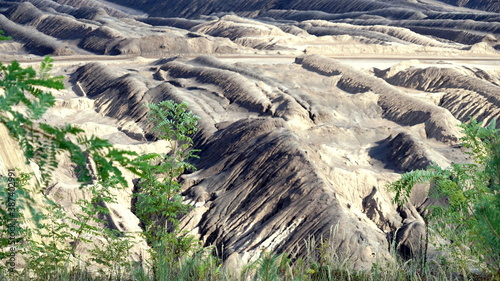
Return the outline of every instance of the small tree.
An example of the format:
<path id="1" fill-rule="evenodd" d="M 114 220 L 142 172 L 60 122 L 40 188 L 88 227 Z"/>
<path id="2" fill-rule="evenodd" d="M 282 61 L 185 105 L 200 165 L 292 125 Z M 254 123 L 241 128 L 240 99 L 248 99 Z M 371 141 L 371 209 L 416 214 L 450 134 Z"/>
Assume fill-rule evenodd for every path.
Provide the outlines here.
<path id="1" fill-rule="evenodd" d="M 152 132 L 157 133 L 159 139 L 167 140 L 169 144 L 166 149 L 167 153 L 153 153 L 141 156 L 137 160 L 138 162 L 147 163 L 143 170 L 143 177 L 139 183 L 140 190 L 137 194 L 136 213 L 144 224 L 146 233 L 152 241 L 156 241 L 165 234 L 167 223 L 177 225 L 177 217 L 188 209 L 187 205 L 183 204 L 178 179 L 186 170 L 195 170 L 194 166 L 186 161 L 190 158 L 198 157 L 194 154 L 197 150 L 192 150 L 193 142 L 190 136 L 195 133 L 197 129 L 196 125 L 199 118 L 189 111 L 186 103 L 176 103 L 172 101 L 163 101 L 157 104 L 149 104 L 148 123 L 153 126 Z"/>
<path id="2" fill-rule="evenodd" d="M 500 130 L 496 129 L 496 123 L 494 119 L 487 127 L 483 127 L 481 123 L 471 120 L 469 124 L 461 124 L 464 135 L 462 139 L 463 147 L 467 149 L 467 154 L 471 155 L 475 163 L 459 164 L 454 164 L 445 169 L 433 165 L 426 170 L 417 170 L 406 173 L 397 181 L 389 184 L 389 188 L 396 192 L 394 201 L 401 205 L 407 201 L 412 189 L 416 184 L 429 182 L 431 186 L 429 193 L 430 197 L 445 199 L 446 203 L 442 206 L 431 206 L 429 214 L 429 226 L 441 236 L 447 238 L 450 242 L 448 249 L 454 255 L 455 261 L 460 261 L 463 268 L 470 267 L 471 257 L 488 266 L 488 270 L 497 275 L 500 271 Z"/>
<path id="3" fill-rule="evenodd" d="M 156 276 L 172 276 L 180 258 L 191 250 L 198 241 L 188 236 L 182 236 L 178 229 L 178 216 L 188 211 L 188 205 L 182 203 L 181 186 L 178 180 L 180 175 L 189 170 L 194 171 L 195 167 L 186 160 L 198 157 L 194 154 L 199 150 L 192 149 L 193 141 L 191 137 L 197 130 L 198 117 L 188 110 L 188 105 L 184 102 L 179 104 L 172 101 L 163 101 L 156 104 L 149 104 L 148 122 L 152 127 L 152 132 L 156 134 L 158 138 L 168 142 L 167 153 L 156 153 L 148 154 L 138 158 L 138 162 L 147 163 L 144 176 L 138 184 L 139 190 L 136 194 L 137 200 L 135 206 L 137 215 L 143 223 L 146 237 L 153 249 L 154 268 L 164 272 L 155 272 Z"/>

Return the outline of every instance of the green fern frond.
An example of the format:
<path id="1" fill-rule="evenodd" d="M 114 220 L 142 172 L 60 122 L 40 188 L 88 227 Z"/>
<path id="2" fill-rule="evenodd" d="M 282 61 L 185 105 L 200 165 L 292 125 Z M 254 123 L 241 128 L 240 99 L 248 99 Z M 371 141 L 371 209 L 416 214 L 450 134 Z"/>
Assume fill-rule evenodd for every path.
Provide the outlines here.
<path id="1" fill-rule="evenodd" d="M 54 60 L 49 56 L 46 56 L 42 62 L 41 65 L 39 73 L 40 78 L 45 80 L 46 79 L 50 77 L 50 72 L 52 69 Z"/>

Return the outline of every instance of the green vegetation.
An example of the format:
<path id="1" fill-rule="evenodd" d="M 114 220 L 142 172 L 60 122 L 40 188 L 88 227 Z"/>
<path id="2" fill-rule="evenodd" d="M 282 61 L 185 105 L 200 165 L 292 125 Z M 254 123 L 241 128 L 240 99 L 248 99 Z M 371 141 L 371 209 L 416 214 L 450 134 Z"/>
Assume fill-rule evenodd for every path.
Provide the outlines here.
<path id="1" fill-rule="evenodd" d="M 189 111 L 186 103 L 178 104 L 172 101 L 163 101 L 157 104 L 149 104 L 148 121 L 153 126 L 152 132 L 157 134 L 159 139 L 168 141 L 168 153 L 159 154 L 155 153 L 149 154 L 139 157 L 136 161 L 140 166 L 146 163 L 139 186 L 139 192 L 137 193 L 136 214 L 143 224 L 144 233 L 151 248 L 153 274 L 155 281 L 164 278 L 171 280 L 180 274 L 179 264 L 180 260 L 184 255 L 194 253 L 201 260 L 200 253 L 204 251 L 200 244 L 190 236 L 180 233 L 178 227 L 178 216 L 188 211 L 188 206 L 182 203 L 178 178 L 187 170 L 195 170 L 194 166 L 186 161 L 190 158 L 197 158 L 195 154 L 198 150 L 192 150 L 193 141 L 189 136 L 196 132 L 197 122 L 199 118 Z"/>
<path id="2" fill-rule="evenodd" d="M 467 164 L 454 164 L 445 169 L 433 165 L 426 170 L 418 170 L 406 173 L 397 181 L 391 184 L 390 188 L 396 191 L 395 202 L 403 204 L 407 201 L 415 184 L 429 182 L 431 186 L 429 196 L 436 199 L 439 204 L 429 207 L 428 226 L 434 234 L 434 238 L 444 238 L 445 242 L 434 245 L 450 255 L 442 261 L 447 266 L 462 274 L 464 278 L 468 277 L 473 269 L 490 274 L 500 279 L 500 130 L 496 128 L 496 120 L 492 121 L 487 127 L 483 127 L 481 123 L 471 120 L 469 124 L 462 124 L 464 136 L 461 140 L 468 153 L 475 162 Z"/>
<path id="3" fill-rule="evenodd" d="M 153 126 L 152 131 L 158 134 L 159 138 L 169 141 L 168 153 L 159 154 L 153 153 L 142 156 L 135 161 L 139 164 L 148 163 L 143 169 L 144 173 L 139 184 L 141 191 L 137 194 L 136 213 L 145 226 L 145 232 L 149 239 L 150 243 L 161 240 L 163 236 L 170 232 L 165 228 L 169 223 L 171 228 L 177 228 L 177 215 L 188 211 L 188 206 L 182 203 L 182 199 L 180 195 L 180 185 L 176 179 L 187 170 L 192 170 L 196 168 L 185 160 L 196 158 L 195 154 L 196 150 L 192 149 L 193 142 L 189 135 L 195 133 L 198 117 L 189 111 L 186 103 L 177 104 L 172 101 L 164 101 L 157 104 L 149 104 L 149 121 Z"/>

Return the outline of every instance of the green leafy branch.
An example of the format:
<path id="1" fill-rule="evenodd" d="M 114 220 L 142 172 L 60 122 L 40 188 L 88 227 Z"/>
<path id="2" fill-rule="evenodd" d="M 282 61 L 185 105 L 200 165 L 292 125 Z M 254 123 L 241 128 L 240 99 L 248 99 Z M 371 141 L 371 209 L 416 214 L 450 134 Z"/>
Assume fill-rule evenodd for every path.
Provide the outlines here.
<path id="1" fill-rule="evenodd" d="M 182 201 L 180 194 L 180 185 L 176 179 L 187 170 L 195 171 L 195 167 L 186 161 L 191 158 L 198 158 L 195 154 L 199 150 L 194 150 L 191 135 L 197 131 L 197 122 L 200 118 L 189 111 L 186 103 L 176 103 L 172 101 L 163 101 L 157 104 L 149 104 L 148 123 L 153 125 L 152 131 L 156 133 L 159 139 L 168 140 L 170 152 L 161 154 L 155 153 L 149 154 L 139 157 L 136 161 L 149 164 L 143 167 L 143 177 L 139 184 L 141 190 L 137 194 L 136 213 L 145 225 L 145 233 L 150 237 L 149 241 L 158 241 L 165 233 L 167 223 L 176 224 L 178 215 L 187 211 L 188 207 Z"/>
<path id="2" fill-rule="evenodd" d="M 61 76 L 53 77 L 49 74 L 53 66 L 53 60 L 49 57 L 45 57 L 40 67 L 38 75 L 32 67 L 22 68 L 19 63 L 14 61 L 9 65 L 0 64 L 0 71 L 1 75 L 0 88 L 4 90 L 0 98 L 0 122 L 6 126 L 12 136 L 19 141 L 27 160 L 33 160 L 39 165 L 45 182 L 50 180 L 51 174 L 58 164 L 58 155 L 66 153 L 75 165 L 74 171 L 81 183 L 89 183 L 96 180 L 106 181 L 113 177 L 118 178 L 121 184 L 126 185 L 126 181 L 118 166 L 129 167 L 132 172 L 138 171 L 129 165 L 137 154 L 133 152 L 115 149 L 108 141 L 93 136 L 89 137 L 85 135 L 83 130 L 68 124 L 62 127 L 58 127 L 39 121 L 40 119 L 55 102 L 54 96 L 49 92 L 42 89 L 63 89 L 64 87 Z"/>
<path id="3" fill-rule="evenodd" d="M 27 182 L 22 174 L 17 180 L 15 194 L 20 214 L 25 210 L 31 210 L 33 222 L 38 226 L 32 229 L 24 225 L 18 224 L 16 229 L 24 234 L 26 241 L 23 249 L 30 273 L 41 278 L 67 265 L 70 257 L 75 256 L 75 247 L 79 242 L 94 243 L 85 239 L 83 233 L 92 233 L 100 237 L 111 232 L 103 232 L 94 225 L 100 221 L 97 216 L 109 213 L 106 208 L 101 206 L 101 202 L 112 202 L 115 196 L 111 194 L 111 189 L 121 185 L 126 187 L 127 183 L 119 167 L 128 168 L 133 172 L 140 172 L 132 166 L 137 155 L 133 152 L 115 149 L 108 141 L 92 136 L 87 136 L 83 130 L 68 124 L 58 127 L 42 122 L 41 118 L 55 103 L 55 99 L 50 90 L 64 89 L 62 77 L 50 77 L 53 59 L 46 57 L 41 64 L 38 74 L 32 67 L 23 68 L 15 61 L 8 65 L 0 64 L 0 121 L 7 129 L 12 137 L 18 141 L 27 161 L 34 161 L 40 168 L 43 180 L 42 193 L 48 206 L 39 206 L 40 210 L 26 202 L 31 201 L 37 191 L 33 189 L 27 190 L 24 186 Z M 67 156 L 75 164 L 73 168 L 78 180 L 82 183 L 81 188 L 87 188 L 91 193 L 91 199 L 77 202 L 84 211 L 76 215 L 76 219 L 71 219 L 59 204 L 44 196 L 43 191 L 60 159 Z M 1 244 L 6 246 L 9 242 L 6 227 L 2 227 Z M 0 214 L 3 226 L 9 215 L 5 209 L 1 208 Z M 1 183 L 2 197 L 6 198 L 10 195 L 5 193 L 5 185 Z M 111 183 L 103 187 L 99 182 Z M 127 239 L 120 239 L 125 244 Z M 121 250 L 131 249 L 126 247 Z M 93 182 L 97 184 L 88 185 Z"/>

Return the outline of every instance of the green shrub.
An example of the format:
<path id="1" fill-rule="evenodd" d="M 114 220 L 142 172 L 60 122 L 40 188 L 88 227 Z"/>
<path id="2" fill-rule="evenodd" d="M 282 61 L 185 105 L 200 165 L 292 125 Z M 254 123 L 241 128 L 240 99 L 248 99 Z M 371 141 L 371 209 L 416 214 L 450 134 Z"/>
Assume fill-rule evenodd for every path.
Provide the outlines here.
<path id="1" fill-rule="evenodd" d="M 459 164 L 453 164 L 445 169 L 434 165 L 425 170 L 417 170 L 403 174 L 401 179 L 389 185 L 391 189 L 396 191 L 395 202 L 402 204 L 406 202 L 415 184 L 429 182 L 431 186 L 429 196 L 446 201 L 446 204 L 431 206 L 429 210 L 429 227 L 439 236 L 446 238 L 450 243 L 440 245 L 445 251 L 451 255 L 451 261 L 445 261 L 448 266 L 454 266 L 457 271 L 461 271 L 464 277 L 471 276 L 471 269 L 475 268 L 493 276 L 500 274 L 500 130 L 496 129 L 496 121 L 494 120 L 486 127 L 472 119 L 469 124 L 462 124 L 464 136 L 461 140 L 468 153 L 474 161 L 473 163 Z"/>

